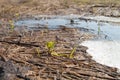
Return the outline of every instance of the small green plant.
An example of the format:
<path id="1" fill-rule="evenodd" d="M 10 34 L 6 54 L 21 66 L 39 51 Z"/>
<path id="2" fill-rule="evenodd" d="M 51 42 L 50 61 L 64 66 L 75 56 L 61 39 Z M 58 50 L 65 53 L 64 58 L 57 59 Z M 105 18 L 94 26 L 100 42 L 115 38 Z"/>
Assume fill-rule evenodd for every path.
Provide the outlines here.
<path id="1" fill-rule="evenodd" d="M 15 18 L 18 19 L 20 15 L 19 13 L 15 13 Z"/>
<path id="2" fill-rule="evenodd" d="M 52 55 L 53 56 L 60 56 L 62 55 L 57 53 L 57 51 L 56 53 L 54 49 L 55 43 L 56 42 L 50 41 L 48 42 L 47 42 L 48 54 Z"/>
<path id="3" fill-rule="evenodd" d="M 52 41 L 48 41 L 50 42 L 47 42 L 48 53 L 53 56 L 57 56 L 66 57 L 73 58 L 74 56 L 75 50 L 76 52 L 76 47 L 73 48 L 70 54 L 69 56 L 69 54 L 59 53 L 55 52 L 54 48 L 55 44 L 56 43 Z"/>
<path id="4" fill-rule="evenodd" d="M 13 31 L 15 27 L 14 24 L 11 24 L 11 30 Z"/>
<path id="5" fill-rule="evenodd" d="M 37 55 L 40 57 L 40 53 L 41 53 L 39 48 L 36 48 Z"/>
<path id="6" fill-rule="evenodd" d="M 62 53 L 58 53 L 54 51 L 52 51 L 51 54 L 53 56 L 58 56 L 65 57 L 69 57 L 69 55 L 67 54 Z"/>
<path id="7" fill-rule="evenodd" d="M 15 16 L 18 17 L 19 17 L 19 13 L 16 13 Z"/>
<path id="8" fill-rule="evenodd" d="M 99 35 L 101 30 L 99 25 L 98 27 L 98 35 Z"/>
<path id="9" fill-rule="evenodd" d="M 51 41 L 47 42 L 48 53 L 51 54 L 52 51 L 54 51 L 55 42 Z"/>
<path id="10" fill-rule="evenodd" d="M 53 51 L 51 53 L 52 56 L 60 56 L 57 52 Z"/>
<path id="11" fill-rule="evenodd" d="M 15 23 L 11 20 L 8 22 L 10 23 L 10 27 L 11 31 L 13 31 L 15 27 L 14 24 Z"/>
<path id="12" fill-rule="evenodd" d="M 73 58 L 74 56 L 75 50 L 76 52 L 76 47 L 74 47 L 71 52 L 69 58 Z"/>

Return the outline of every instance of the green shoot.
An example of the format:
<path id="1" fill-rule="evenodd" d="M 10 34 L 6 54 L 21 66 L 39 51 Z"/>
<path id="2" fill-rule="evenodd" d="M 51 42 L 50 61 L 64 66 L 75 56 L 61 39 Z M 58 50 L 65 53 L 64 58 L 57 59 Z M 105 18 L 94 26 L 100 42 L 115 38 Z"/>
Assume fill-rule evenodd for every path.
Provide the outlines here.
<path id="1" fill-rule="evenodd" d="M 47 48 L 49 49 L 53 49 L 55 44 L 53 41 L 49 41 L 48 43 L 47 41 Z"/>
<path id="2" fill-rule="evenodd" d="M 54 50 L 55 42 L 51 41 L 50 41 L 48 42 L 47 43 L 48 53 L 49 53 L 52 54 L 50 53 Z"/>
<path id="3" fill-rule="evenodd" d="M 36 51 L 39 57 L 40 57 L 40 49 L 38 48 L 36 48 Z"/>
<path id="4" fill-rule="evenodd" d="M 99 35 L 101 30 L 99 25 L 98 27 L 98 35 Z"/>
<path id="5" fill-rule="evenodd" d="M 54 51 L 52 51 L 51 54 L 52 56 L 56 56 L 65 57 L 69 57 L 69 55 L 68 54 L 58 53 Z"/>
<path id="6" fill-rule="evenodd" d="M 53 51 L 51 53 L 52 56 L 59 56 L 59 54 L 57 52 Z"/>
<path id="7" fill-rule="evenodd" d="M 14 24 L 15 23 L 11 20 L 8 22 L 10 23 L 10 27 L 11 31 L 13 31 L 15 27 Z"/>
<path id="8" fill-rule="evenodd" d="M 16 13 L 15 16 L 18 17 L 19 17 L 19 13 Z"/>
<path id="9" fill-rule="evenodd" d="M 52 55 L 53 56 L 59 56 L 63 57 L 61 56 L 72 58 L 74 57 L 74 54 L 76 50 L 76 47 L 73 48 L 70 54 L 71 55 L 65 54 L 61 53 L 63 54 L 61 54 L 54 51 L 55 42 L 51 41 L 47 42 L 47 45 L 46 45 L 48 49 L 48 53 Z"/>
<path id="10" fill-rule="evenodd" d="M 14 28 L 14 24 L 11 24 L 11 30 L 13 31 L 15 27 Z"/>
<path id="11" fill-rule="evenodd" d="M 73 58 L 74 57 L 73 54 L 75 53 L 76 49 L 76 47 L 74 47 L 71 52 L 69 58 Z"/>
<path id="12" fill-rule="evenodd" d="M 59 53 L 58 55 L 62 57 L 69 57 L 69 55 L 67 54 Z"/>

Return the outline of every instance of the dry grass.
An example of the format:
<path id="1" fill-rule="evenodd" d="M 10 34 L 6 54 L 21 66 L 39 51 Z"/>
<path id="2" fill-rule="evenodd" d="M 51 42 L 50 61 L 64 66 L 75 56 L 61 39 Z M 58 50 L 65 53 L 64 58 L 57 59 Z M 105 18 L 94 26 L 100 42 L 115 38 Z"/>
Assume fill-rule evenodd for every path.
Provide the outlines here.
<path id="1" fill-rule="evenodd" d="M 51 11 L 51 12 L 55 10 L 62 9 L 66 9 L 72 6 L 74 6 L 74 5 L 79 7 L 80 9 L 82 5 L 83 6 L 95 4 L 99 4 L 110 5 L 115 4 L 113 5 L 119 6 L 120 2 L 120 0 L 0 0 L 0 16 L 2 17 L 6 17 L 8 15 L 12 16 L 16 13 L 19 12 L 17 13 L 26 14 L 33 12 L 36 13 L 38 12 L 39 13 L 49 12 Z"/>
<path id="2" fill-rule="evenodd" d="M 62 3 L 67 5 L 68 4 L 76 3 L 83 4 L 112 4 L 110 3 L 119 5 L 120 4 L 120 0 L 0 0 L 0 4 L 4 4 L 2 5 L 6 4 L 9 5 L 13 4 L 11 5 L 15 4 L 19 4 L 24 5 L 22 4 L 26 5 L 30 5 L 29 6 L 34 5 L 38 6 L 36 5 L 47 4 L 45 3 L 50 4 L 58 5 Z M 61 6 L 63 6 L 62 4 Z"/>

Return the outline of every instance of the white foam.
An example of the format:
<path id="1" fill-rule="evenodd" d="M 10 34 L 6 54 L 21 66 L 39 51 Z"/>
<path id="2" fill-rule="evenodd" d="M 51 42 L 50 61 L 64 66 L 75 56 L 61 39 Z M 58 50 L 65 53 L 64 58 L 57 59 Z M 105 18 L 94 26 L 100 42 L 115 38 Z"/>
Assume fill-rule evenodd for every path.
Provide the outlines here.
<path id="1" fill-rule="evenodd" d="M 115 41 L 117 42 L 111 41 L 86 41 L 81 44 L 82 45 L 89 47 L 88 48 L 87 52 L 93 56 L 93 59 L 102 64 L 104 64 L 112 67 L 116 67 L 120 69 L 120 41 Z"/>

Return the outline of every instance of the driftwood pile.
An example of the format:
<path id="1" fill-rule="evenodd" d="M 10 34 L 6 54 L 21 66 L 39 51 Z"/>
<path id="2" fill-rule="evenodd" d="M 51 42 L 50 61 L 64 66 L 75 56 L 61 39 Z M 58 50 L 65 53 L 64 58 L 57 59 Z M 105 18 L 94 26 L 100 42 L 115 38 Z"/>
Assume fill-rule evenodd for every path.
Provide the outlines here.
<path id="1" fill-rule="evenodd" d="M 82 41 L 93 38 L 93 35 L 92 35 L 85 33 L 80 32 L 78 29 L 72 28 L 67 28 L 63 26 L 63 27 L 60 28 L 55 30 L 42 29 L 37 31 L 30 31 L 20 34 L 19 31 L 13 31 L 6 35 L 1 32 L 0 35 L 0 80 L 117 80 L 120 78 L 120 74 L 118 73 L 116 68 L 109 67 L 95 62 L 95 61 L 91 59 L 92 57 L 86 52 L 87 48 L 78 44 L 82 42 Z M 74 58 L 72 59 L 65 57 L 53 56 L 49 55 L 46 46 L 46 42 L 50 42 L 48 41 L 53 41 L 56 43 L 55 46 L 55 50 L 57 53 L 70 54 L 71 50 L 77 45 L 77 48 L 75 53 L 74 54 Z M 39 49 L 40 54 L 37 53 L 36 48 Z"/>

